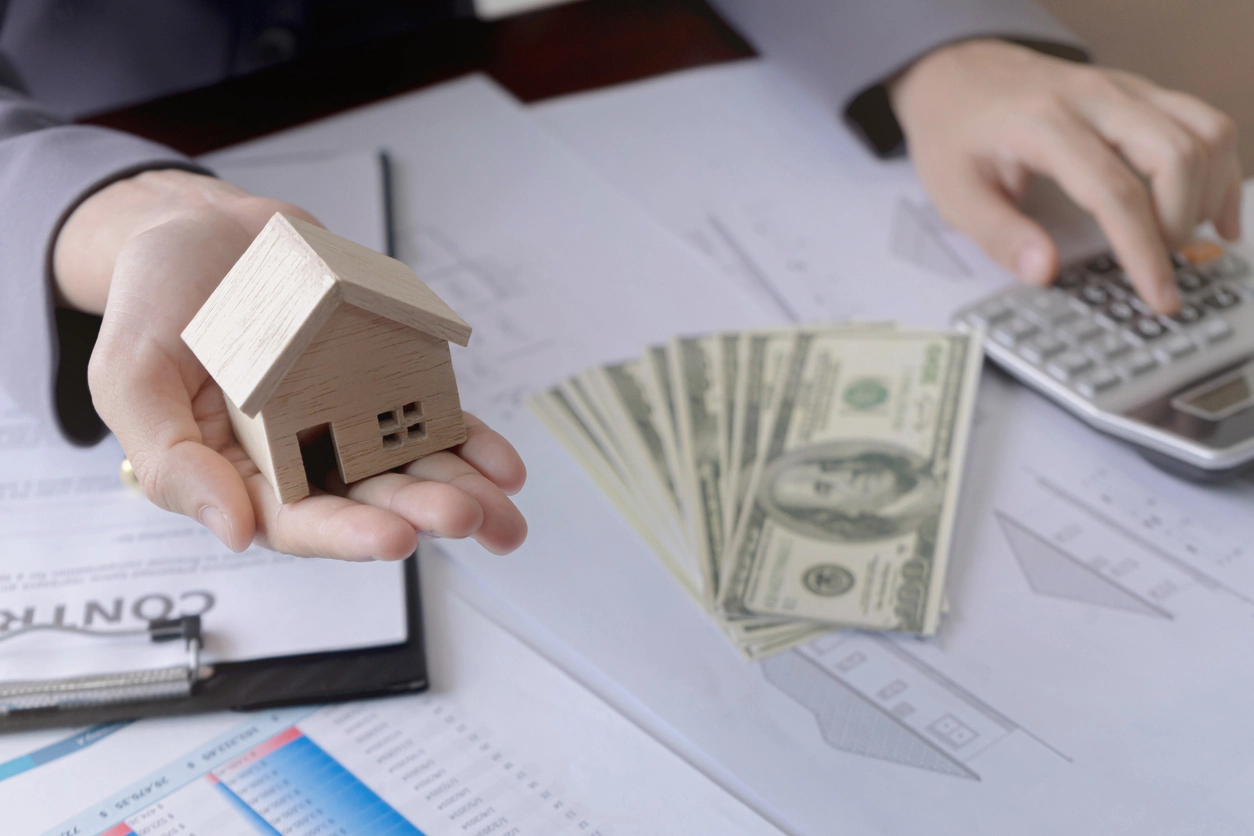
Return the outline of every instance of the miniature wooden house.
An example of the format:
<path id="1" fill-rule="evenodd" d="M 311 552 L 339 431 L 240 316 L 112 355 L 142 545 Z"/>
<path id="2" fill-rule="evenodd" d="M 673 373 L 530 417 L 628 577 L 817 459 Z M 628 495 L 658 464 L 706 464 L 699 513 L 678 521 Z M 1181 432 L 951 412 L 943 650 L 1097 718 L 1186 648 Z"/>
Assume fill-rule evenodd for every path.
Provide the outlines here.
<path id="1" fill-rule="evenodd" d="M 404 264 L 292 217 L 276 213 L 182 333 L 182 337 L 223 390 L 237 439 L 286 504 L 310 494 L 297 433 L 325 427 L 330 431 L 341 477 L 347 484 L 463 442 L 466 436 L 448 341 L 466 346 L 472 329 Z"/>

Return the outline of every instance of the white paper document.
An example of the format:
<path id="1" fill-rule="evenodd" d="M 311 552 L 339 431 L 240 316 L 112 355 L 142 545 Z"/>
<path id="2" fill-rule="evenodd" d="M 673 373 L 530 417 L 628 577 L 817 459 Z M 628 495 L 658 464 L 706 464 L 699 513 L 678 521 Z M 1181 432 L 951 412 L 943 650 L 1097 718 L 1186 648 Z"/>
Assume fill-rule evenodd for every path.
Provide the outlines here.
<path id="1" fill-rule="evenodd" d="M 257 156 L 216 163 L 211 166 L 218 176 L 254 195 L 284 200 L 310 212 L 329 230 L 378 252 L 387 253 L 386 168 L 380 151 L 363 150 L 347 153 L 270 156 Z"/>
<path id="2" fill-rule="evenodd" d="M 746 670 L 725 665 L 662 607 L 663 594 L 636 600 L 634 610 L 605 601 L 596 620 L 556 612 L 555 583 L 567 577 L 562 596 L 576 600 L 594 593 L 572 570 L 594 543 L 566 541 L 566 560 L 547 550 L 536 559 L 553 569 L 522 574 L 474 560 L 477 570 L 658 716 L 661 724 L 749 786 L 789 829 L 802 833 L 1244 833 L 1254 831 L 1254 802 L 1237 788 L 1250 786 L 1251 761 L 1245 751 L 1254 723 L 1242 703 L 1254 681 L 1248 662 L 1253 491 L 1245 484 L 1203 489 L 1170 478 L 994 372 L 983 387 L 949 587 L 950 612 L 936 640 L 926 642 L 865 635 L 834 635 Z M 779 83 L 760 64 L 691 73 L 541 107 L 544 121 L 672 228 L 691 232 L 710 217 L 752 274 L 806 314 L 896 316 L 939 325 L 959 305 L 1007 280 L 969 245 L 946 230 L 910 179 L 892 165 L 876 172 L 829 115 L 825 125 L 813 117 L 823 103 L 797 104 L 796 95 L 762 95 Z M 1090 224 L 1053 210 L 1048 194 L 1034 209 L 1045 212 L 1068 257 L 1100 243 Z M 550 517 L 591 513 L 571 506 L 572 491 Z M 626 555 L 614 568 L 626 578 L 640 575 Z M 677 680 L 690 686 L 681 702 Z"/>
<path id="3" fill-rule="evenodd" d="M 50 427 L 41 427 L 0 393 L 0 539 L 0 633 L 31 625 L 59 625 L 101 630 L 141 629 L 150 620 L 200 614 L 205 640 L 207 664 L 403 642 L 407 635 L 403 582 L 400 564 L 358 564 L 295 558 L 255 547 L 235 555 L 195 521 L 160 510 L 121 484 L 118 470 L 124 455 L 112 436 L 91 449 L 71 447 Z M 0 641 L 0 681 L 146 669 L 180 663 L 186 656 L 181 641 L 155 645 L 145 641 L 35 633 Z"/>
<path id="4" fill-rule="evenodd" d="M 847 234 L 864 249 L 850 257 L 836 224 L 827 243 L 816 207 L 831 205 L 832 218 L 850 219 L 852 212 L 818 190 L 823 181 L 775 189 L 767 161 L 825 142 L 791 127 L 773 147 L 771 122 L 760 128 L 756 162 L 727 150 L 719 160 L 729 171 L 760 171 L 742 203 L 714 204 L 757 276 L 744 282 L 729 268 L 712 274 L 673 243 L 693 230 L 677 219 L 672 237 L 628 211 L 586 170 L 546 143 L 516 106 L 481 82 L 463 82 L 422 100 L 392 102 L 275 140 L 296 148 L 351 142 L 351 125 L 392 147 L 404 170 L 405 240 L 413 266 L 460 277 L 440 292 L 507 285 L 508 293 L 449 299 L 492 341 L 514 333 L 496 325 L 506 315 L 543 341 L 513 343 L 513 352 L 464 355 L 457 373 L 466 398 L 517 446 L 530 467 L 529 485 L 517 499 L 532 525 L 528 542 L 517 554 L 497 559 L 469 543 L 442 543 L 497 597 L 499 617 L 626 714 L 789 832 L 801 834 L 1195 833 L 1198 821 L 1242 833 L 1254 810 L 1236 791 L 1248 774 L 1244 743 L 1254 732 L 1254 720 L 1239 704 L 1254 683 L 1245 661 L 1251 613 L 1243 612 L 1241 568 L 1208 564 L 1156 534 L 1120 532 L 1156 523 L 1148 508 L 1184 500 L 1178 517 L 1205 521 L 1190 529 L 1222 536 L 1212 562 L 1228 559 L 1223 545 L 1251 541 L 1247 489 L 1205 490 L 1181 485 L 1022 390 L 988 375 L 954 551 L 949 616 L 931 642 L 859 634 L 837 635 L 752 666 L 735 656 L 563 450 L 503 392 L 527 391 L 599 359 L 634 354 L 642 343 L 674 333 L 736 326 L 753 317 L 728 301 L 748 296 L 762 320 L 785 319 L 764 297 L 793 299 L 800 319 L 837 314 L 798 291 L 797 272 L 843 277 L 827 298 L 852 313 L 907 312 L 920 321 L 943 322 L 956 305 L 1008 279 L 965 250 L 917 201 L 908 206 L 910 228 L 894 250 L 890 230 L 898 196 L 921 199 L 904 171 L 886 185 L 868 169 L 845 178 L 871 194 L 867 220 Z M 708 148 L 729 146 L 727 126 L 711 117 L 707 136 L 689 121 L 644 127 L 670 139 L 671 178 L 695 178 Z M 1074 507 L 1040 489 L 1035 473 L 1072 490 L 1083 490 L 1100 470 L 1142 491 L 1119 502 L 1141 510 L 1140 522 L 1092 517 L 1103 488 L 1089 488 Z M 902 257 L 902 247 L 932 248 L 939 236 L 962 269 Z M 643 134 L 638 111 L 602 126 L 625 146 Z M 765 218 L 752 216 L 757 196 L 779 201 Z M 691 100 L 699 116 L 717 111 L 712 95 Z M 771 257 L 769 244 L 804 261 Z M 1070 536 L 1090 538 L 1067 551 Z"/>
<path id="5" fill-rule="evenodd" d="M 944 326 L 951 310 L 989 293 L 1012 279 L 968 240 L 948 229 L 930 204 L 906 160 L 878 161 L 840 122 L 834 105 L 805 94 L 786 74 L 764 60 L 744 60 L 542 103 L 530 109 L 552 132 L 666 226 L 687 238 L 767 309 L 786 319 L 802 322 L 817 319 L 894 319 L 918 325 Z M 1030 196 L 1029 210 L 1064 244 L 1063 259 L 1089 253 L 1102 245 L 1094 225 L 1072 212 L 1059 211 L 1056 193 L 1043 187 Z"/>
<path id="6" fill-rule="evenodd" d="M 527 116 L 525 109 L 485 78 L 469 77 L 418 94 L 382 102 L 203 157 L 210 166 L 263 157 L 345 153 L 386 148 L 392 160 L 398 256 L 475 328 L 468 349 L 452 348 L 462 405 L 474 412 L 518 416 L 523 396 L 594 361 L 634 355 L 644 340 L 664 340 L 680 330 L 755 326 L 773 318 L 714 271 L 680 239 L 667 234 L 628 199 L 618 194 Z"/>
<path id="7" fill-rule="evenodd" d="M 0 806 L 5 810 L 5 836 L 71 833 L 114 836 L 167 833 L 189 836 L 249 836 L 278 832 L 300 836 L 329 833 L 447 836 L 470 834 L 688 834 L 705 832 L 766 836 L 779 832 L 466 603 L 451 590 L 458 585 L 456 570 L 434 554 L 424 570 L 424 603 L 432 681 L 430 693 L 393 699 L 173 721 L 142 721 L 114 732 L 99 742 L 13 777 L 4 777 L 4 750 L 0 747 Z M 133 756 L 109 781 L 99 770 L 121 751 Z"/>

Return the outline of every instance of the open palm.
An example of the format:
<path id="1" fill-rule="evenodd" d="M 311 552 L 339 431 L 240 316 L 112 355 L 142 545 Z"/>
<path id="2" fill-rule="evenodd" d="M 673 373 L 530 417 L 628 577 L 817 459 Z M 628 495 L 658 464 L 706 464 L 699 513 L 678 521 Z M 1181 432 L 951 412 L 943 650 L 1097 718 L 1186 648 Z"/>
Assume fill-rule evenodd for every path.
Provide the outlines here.
<path id="1" fill-rule="evenodd" d="M 197 205 L 178 212 L 124 242 L 114 261 L 101 330 L 89 369 L 89 382 L 97 411 L 119 439 L 147 496 L 158 506 L 201 520 L 231 549 L 241 550 L 253 542 L 290 554 L 350 559 L 401 559 L 412 552 L 419 536 L 472 537 L 495 554 L 513 551 L 526 535 L 526 522 L 507 496 L 522 488 L 526 469 L 510 444 L 476 418 L 466 414 L 467 440 L 457 448 L 428 456 L 400 469 L 345 486 L 333 471 L 311 496 L 285 505 L 236 440 L 227 413 L 224 394 L 179 337 L 182 330 L 275 210 L 313 219 L 293 206 L 238 194 L 220 206 Z"/>

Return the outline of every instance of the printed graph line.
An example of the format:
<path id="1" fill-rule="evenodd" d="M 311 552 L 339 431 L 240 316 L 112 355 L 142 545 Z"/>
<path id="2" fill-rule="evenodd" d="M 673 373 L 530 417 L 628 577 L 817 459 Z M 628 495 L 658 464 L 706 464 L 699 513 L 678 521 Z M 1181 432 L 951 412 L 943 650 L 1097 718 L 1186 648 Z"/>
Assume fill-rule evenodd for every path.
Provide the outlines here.
<path id="1" fill-rule="evenodd" d="M 874 639 L 887 649 L 951 692 L 954 696 L 975 706 L 988 717 L 995 720 L 1009 731 L 1021 732 L 1066 762 L 1073 763 L 1073 759 L 1030 730 L 1000 712 L 968 690 L 932 666 L 924 662 L 894 641 L 885 637 L 878 636 Z"/>
<path id="2" fill-rule="evenodd" d="M 1038 594 L 1128 612 L 1174 620 L 1174 616 L 1167 610 L 1106 576 L 1070 552 L 1032 530 L 1004 512 L 998 511 L 994 513 L 1029 586 Z"/>
<path id="3" fill-rule="evenodd" d="M 793 652 L 772 657 L 764 661 L 763 670 L 771 682 L 813 713 L 825 740 L 834 748 L 854 754 L 976 781 L 982 780 L 978 773 L 942 749 L 916 730 L 900 722 L 886 709 L 832 675 L 829 671 L 805 655 Z M 807 675 L 797 668 L 808 668 L 810 677 L 822 677 L 830 687 L 838 688 L 842 704 L 832 705 L 831 692 L 820 697 L 805 689 L 800 681 Z M 861 711 L 876 718 L 868 722 L 852 717 Z M 908 738 L 909 743 L 884 739 L 889 737 Z M 841 716 L 837 718 L 831 709 L 839 706 Z M 850 725 L 856 727 L 852 734 L 847 731 Z M 878 729 L 871 730 L 872 723 L 878 725 Z"/>
<path id="4" fill-rule="evenodd" d="M 901 258 L 940 275 L 953 279 L 969 279 L 973 275 L 970 268 L 945 240 L 943 223 L 929 203 L 917 203 L 904 196 L 896 201 L 890 229 L 890 251 Z"/>
<path id="5" fill-rule="evenodd" d="M 1165 561 L 1198 583 L 1214 591 L 1223 591 L 1249 605 L 1254 607 L 1254 600 L 1205 572 L 1200 570 L 1149 540 L 1133 529 L 1092 506 L 1074 494 L 1040 474 L 1035 474 L 1039 486 L 1097 521 L 1118 532 L 1144 549 Z"/>
<path id="6" fill-rule="evenodd" d="M 709 215 L 709 222 L 714 230 L 740 261 L 758 288 L 770 298 L 779 311 L 790 322 L 797 323 L 802 321 L 798 313 L 788 304 L 768 278 L 766 274 L 740 243 L 730 232 L 717 216 Z"/>
<path id="7" fill-rule="evenodd" d="M 1068 764 L 1072 758 L 997 710 L 903 646 L 903 640 L 851 631 L 763 660 L 761 667 L 766 680 L 811 713 L 826 744 L 837 751 L 968 780 L 983 780 L 973 763 L 984 751 L 1017 732 Z"/>

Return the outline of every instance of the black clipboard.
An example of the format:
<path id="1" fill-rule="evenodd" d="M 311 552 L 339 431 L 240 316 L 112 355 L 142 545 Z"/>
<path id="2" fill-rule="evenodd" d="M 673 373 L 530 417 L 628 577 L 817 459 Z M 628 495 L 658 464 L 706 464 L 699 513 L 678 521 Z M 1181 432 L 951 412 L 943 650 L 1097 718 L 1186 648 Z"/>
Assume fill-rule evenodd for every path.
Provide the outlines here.
<path id="1" fill-rule="evenodd" d="M 404 644 L 218 664 L 211 675 L 194 683 L 189 696 L 161 699 L 117 701 L 80 707 L 22 710 L 0 715 L 0 733 L 63 727 L 93 725 L 146 717 L 174 716 L 225 710 L 248 711 L 288 705 L 316 704 L 425 691 L 428 684 L 417 554 L 406 559 L 403 568 L 408 637 Z"/>

